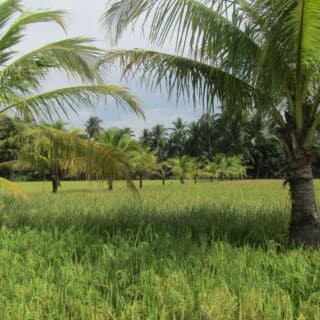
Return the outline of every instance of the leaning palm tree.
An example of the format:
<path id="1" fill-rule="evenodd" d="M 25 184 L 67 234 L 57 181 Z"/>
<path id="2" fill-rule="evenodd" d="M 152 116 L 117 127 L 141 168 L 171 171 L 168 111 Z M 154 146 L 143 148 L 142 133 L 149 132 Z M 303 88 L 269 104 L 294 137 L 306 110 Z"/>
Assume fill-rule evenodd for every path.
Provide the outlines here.
<path id="1" fill-rule="evenodd" d="M 41 117 L 52 120 L 55 116 L 68 115 L 72 112 L 76 112 L 79 107 L 93 107 L 96 100 L 100 97 L 110 96 L 123 106 L 129 106 L 136 113 L 142 115 L 136 97 L 126 89 L 119 86 L 102 84 L 102 79 L 95 67 L 101 51 L 91 45 L 92 40 L 88 38 L 71 38 L 48 44 L 22 56 L 17 53 L 16 47 L 24 38 L 26 28 L 33 24 L 41 22 L 53 22 L 65 29 L 63 18 L 65 14 L 63 11 L 49 10 L 25 11 L 20 0 L 0 0 L 0 114 L 7 112 L 15 112 L 17 116 L 29 121 L 34 121 Z M 82 80 L 85 85 L 62 88 L 47 92 L 42 92 L 42 84 L 46 76 L 51 71 L 64 71 L 68 76 Z"/>
<path id="2" fill-rule="evenodd" d="M 88 179 L 111 179 L 109 177 L 126 179 L 130 187 L 134 188 L 129 175 L 129 159 L 121 152 L 110 146 L 83 139 L 71 133 L 43 126 L 39 126 L 20 124 L 19 129 L 14 138 L 19 147 L 19 155 L 17 160 L 11 161 L 6 164 L 13 167 L 17 170 L 33 170 L 39 172 L 49 172 L 51 177 L 53 188 L 53 192 L 57 192 L 58 188 L 58 178 L 61 171 L 65 171 L 73 175 L 86 175 Z"/>
<path id="3" fill-rule="evenodd" d="M 315 246 L 320 245 L 320 223 L 315 200 L 312 169 L 314 136 L 320 123 L 320 5 L 318 0 L 252 0 L 114 0 L 104 15 L 103 20 L 108 33 L 114 36 L 113 40 L 117 41 L 128 26 L 143 15 L 145 23 L 150 24 L 149 35 L 152 42 L 162 45 L 166 40 L 176 38 L 176 55 L 142 50 L 118 50 L 107 54 L 104 61 L 109 62 L 120 61 L 125 68 L 126 72 L 139 70 L 143 79 L 147 79 L 155 86 L 166 85 L 171 93 L 200 100 L 203 104 L 212 109 L 217 100 L 223 105 L 222 112 L 244 109 L 262 108 L 271 117 L 279 128 L 278 133 L 287 151 L 288 161 L 286 170 L 292 201 L 290 232 L 291 239 L 297 243 Z"/>

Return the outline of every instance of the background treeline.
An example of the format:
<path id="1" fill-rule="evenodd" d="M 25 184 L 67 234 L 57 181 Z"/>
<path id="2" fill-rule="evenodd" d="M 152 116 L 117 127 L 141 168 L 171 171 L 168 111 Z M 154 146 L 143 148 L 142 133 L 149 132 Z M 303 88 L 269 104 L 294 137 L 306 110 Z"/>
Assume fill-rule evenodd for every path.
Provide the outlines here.
<path id="1" fill-rule="evenodd" d="M 136 152 L 132 160 L 135 164 L 136 169 L 132 174 L 133 178 L 145 177 L 152 178 L 167 178 L 173 175 L 179 177 L 176 169 L 178 160 L 180 167 L 189 166 L 185 173 L 185 178 L 195 178 L 200 177 L 215 178 L 228 177 L 226 173 L 219 174 L 215 166 L 228 166 L 230 162 L 234 162 L 233 166 L 241 165 L 246 168 L 246 174 L 241 174 L 241 167 L 233 177 L 231 174 L 229 178 L 241 177 L 256 178 L 283 178 L 286 159 L 286 155 L 281 142 L 276 135 L 277 128 L 267 116 L 260 112 L 250 114 L 246 113 L 235 113 L 231 115 L 213 115 L 205 113 L 199 120 L 188 123 L 181 118 L 177 118 L 168 128 L 159 123 L 150 129 L 144 129 L 137 139 L 134 135 L 133 129 L 127 128 L 112 128 L 106 129 L 102 127 L 102 120 L 97 117 L 92 117 L 85 123 L 85 129 L 74 128 L 68 129 L 67 124 L 61 121 L 50 123 L 42 123 L 43 126 L 66 132 L 81 138 L 108 145 L 125 153 Z M 16 124 L 15 119 L 6 116 L 1 118 L 0 137 L 1 141 L 0 150 L 0 161 L 4 162 L 19 159 L 19 147 L 11 137 L 15 136 Z M 44 180 L 50 172 L 31 170 L 25 170 L 15 174 L 13 169 L 4 167 L 0 169 L 1 176 L 11 179 L 34 180 Z M 73 176 L 62 172 L 61 179 L 85 179 L 85 176 Z M 320 172 L 315 164 L 315 175 L 319 177 Z M 146 168 L 138 168 L 139 160 Z M 109 188 L 112 189 L 112 181 L 109 181 Z"/>

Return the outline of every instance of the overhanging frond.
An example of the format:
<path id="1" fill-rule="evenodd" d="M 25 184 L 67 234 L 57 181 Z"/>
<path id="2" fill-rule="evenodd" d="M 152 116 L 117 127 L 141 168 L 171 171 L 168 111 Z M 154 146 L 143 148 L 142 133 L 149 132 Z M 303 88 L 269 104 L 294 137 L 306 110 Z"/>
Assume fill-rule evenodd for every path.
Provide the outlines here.
<path id="1" fill-rule="evenodd" d="M 59 116 L 63 114 L 68 117 L 70 115 L 70 111 L 77 113 L 78 109 L 82 107 L 94 107 L 95 102 L 100 98 L 112 97 L 118 105 L 124 108 L 129 107 L 136 115 L 144 117 L 143 113 L 139 106 L 138 99 L 124 87 L 113 85 L 91 85 L 86 86 L 78 86 L 59 89 L 27 98 L 21 98 L 20 100 L 16 100 L 14 104 L 7 107 L 0 111 L 2 113 L 12 109 L 15 110 L 23 116 L 29 118 L 45 117 L 51 119 L 55 116 Z"/>
<path id="2" fill-rule="evenodd" d="M 242 105 L 249 108 L 256 90 L 245 81 L 219 68 L 213 66 L 193 59 L 158 52 L 139 50 L 118 50 L 109 52 L 103 59 L 101 63 L 112 63 L 119 62 L 124 69 L 124 75 L 133 75 L 137 74 L 154 88 L 164 86 L 167 88 L 170 96 L 174 93 L 178 96 L 182 96 L 193 99 L 194 102 L 200 101 L 210 109 L 219 100 L 224 103 L 230 105 Z"/>

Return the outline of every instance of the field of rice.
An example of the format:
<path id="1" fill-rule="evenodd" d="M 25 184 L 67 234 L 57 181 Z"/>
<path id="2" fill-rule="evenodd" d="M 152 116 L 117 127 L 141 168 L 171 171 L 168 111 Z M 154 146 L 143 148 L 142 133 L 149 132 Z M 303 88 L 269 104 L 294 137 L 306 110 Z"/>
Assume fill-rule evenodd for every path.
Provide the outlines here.
<path id="1" fill-rule="evenodd" d="M 147 181 L 138 195 L 131 194 L 124 182 L 116 182 L 114 192 L 107 191 L 106 182 L 64 182 L 58 194 L 52 195 L 50 182 L 17 183 L 28 196 L 28 200 L 16 199 L 2 192 L 0 206 L 0 319 L 129 319 L 165 319 L 278 320 L 283 319 L 320 320 L 320 251 L 305 250 L 287 245 L 287 228 L 290 214 L 288 188 L 282 186 L 282 181 L 262 181 L 199 182 L 195 184 L 188 180 L 184 186 L 177 181 L 168 181 L 164 187 L 159 181 Z M 320 197 L 320 182 L 316 182 L 317 199 Z"/>

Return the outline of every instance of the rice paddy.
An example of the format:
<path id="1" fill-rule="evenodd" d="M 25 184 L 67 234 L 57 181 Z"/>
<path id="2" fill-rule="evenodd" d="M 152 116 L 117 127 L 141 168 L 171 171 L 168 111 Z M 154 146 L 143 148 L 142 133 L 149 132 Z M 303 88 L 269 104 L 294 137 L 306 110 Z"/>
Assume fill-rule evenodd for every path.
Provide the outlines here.
<path id="1" fill-rule="evenodd" d="M 286 319 L 313 320 L 320 319 L 320 252 L 295 248 L 287 244 L 287 231 L 290 212 L 288 190 L 282 186 L 282 181 L 262 181 L 200 182 L 196 184 L 188 180 L 184 186 L 177 181 L 168 181 L 165 187 L 158 181 L 147 181 L 142 191 L 135 195 L 128 190 L 124 182 L 116 182 L 114 191 L 108 193 L 106 183 L 98 182 L 63 182 L 61 190 L 57 195 L 51 194 L 51 185 L 47 182 L 17 183 L 28 195 L 28 200 L 19 199 L 3 194 L 0 207 L 0 319 L 196 319 L 275 319 Z M 316 182 L 317 199 L 320 195 L 320 183 Z"/>

